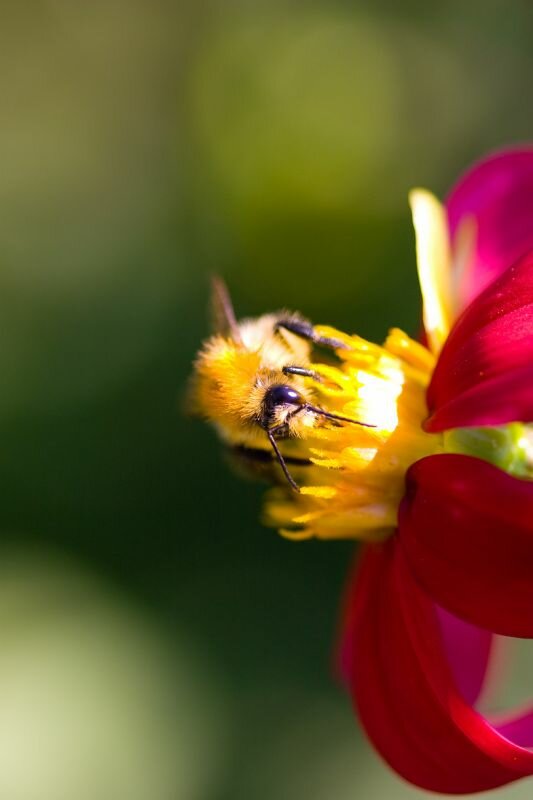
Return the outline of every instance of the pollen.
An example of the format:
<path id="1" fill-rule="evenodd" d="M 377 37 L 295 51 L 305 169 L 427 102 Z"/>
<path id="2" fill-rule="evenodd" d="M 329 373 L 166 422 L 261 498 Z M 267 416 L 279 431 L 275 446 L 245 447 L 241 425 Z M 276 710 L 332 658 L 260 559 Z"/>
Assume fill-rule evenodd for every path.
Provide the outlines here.
<path id="1" fill-rule="evenodd" d="M 341 423 L 330 422 L 306 429 L 297 444 L 300 456 L 311 464 L 300 469 L 297 478 L 302 490 L 298 494 L 285 487 L 277 487 L 268 493 L 265 511 L 265 522 L 279 529 L 283 536 L 297 540 L 312 538 L 344 538 L 379 541 L 389 536 L 396 529 L 398 507 L 404 492 L 405 474 L 410 465 L 419 459 L 442 451 L 441 434 L 430 434 L 423 431 L 422 423 L 427 416 L 425 396 L 436 358 L 423 346 L 398 329 L 392 329 L 382 346 L 325 326 L 316 326 L 317 335 L 340 341 L 343 346 L 336 351 L 337 364 L 314 362 L 311 369 L 321 378 L 314 388 L 318 404 L 326 411 L 355 420 Z"/>

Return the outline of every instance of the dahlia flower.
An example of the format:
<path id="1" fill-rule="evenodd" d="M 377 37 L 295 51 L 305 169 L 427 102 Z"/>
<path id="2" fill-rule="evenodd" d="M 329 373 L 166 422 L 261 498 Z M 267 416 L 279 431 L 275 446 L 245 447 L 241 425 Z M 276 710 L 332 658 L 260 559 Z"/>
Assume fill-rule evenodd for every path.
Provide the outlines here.
<path id="1" fill-rule="evenodd" d="M 418 189 L 411 193 L 423 311 L 423 341 L 417 341 L 393 328 L 382 346 L 326 326 L 313 327 L 313 338 L 334 344 L 336 361 L 314 357 L 307 372 L 313 382 L 314 404 L 338 420 L 358 420 L 358 425 L 334 423 L 301 428 L 288 451 L 300 489 L 298 493 L 285 484 L 269 490 L 264 518 L 292 540 L 350 538 L 362 543 L 345 598 L 340 665 L 365 731 L 383 758 L 405 779 L 428 790 L 461 794 L 488 789 L 533 774 L 533 709 L 496 719 L 483 714 L 478 705 L 495 635 L 533 638 L 533 147 L 498 153 L 474 166 L 453 189 L 444 206 L 430 193 Z"/>

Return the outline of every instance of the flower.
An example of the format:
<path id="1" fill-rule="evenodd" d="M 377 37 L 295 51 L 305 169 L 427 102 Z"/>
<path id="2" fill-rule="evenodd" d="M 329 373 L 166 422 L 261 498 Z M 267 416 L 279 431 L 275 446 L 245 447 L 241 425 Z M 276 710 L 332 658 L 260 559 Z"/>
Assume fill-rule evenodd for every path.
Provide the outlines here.
<path id="1" fill-rule="evenodd" d="M 340 341 L 337 364 L 313 363 L 319 405 L 329 411 L 373 426 L 326 425 L 310 429 L 294 451 L 312 463 L 299 469 L 300 494 L 281 488 L 272 489 L 266 503 L 266 519 L 290 539 L 350 537 L 366 542 L 347 591 L 340 662 L 367 735 L 387 762 L 408 781 L 427 789 L 453 794 L 487 790 L 533 773 L 533 709 L 500 720 L 489 719 L 477 707 L 495 634 L 533 638 L 533 210 L 533 148 L 525 148 L 498 153 L 474 166 L 451 192 L 445 208 L 429 193 L 418 190 L 411 194 L 427 348 L 394 328 L 382 347 L 327 327 L 315 327 L 316 334 Z"/>

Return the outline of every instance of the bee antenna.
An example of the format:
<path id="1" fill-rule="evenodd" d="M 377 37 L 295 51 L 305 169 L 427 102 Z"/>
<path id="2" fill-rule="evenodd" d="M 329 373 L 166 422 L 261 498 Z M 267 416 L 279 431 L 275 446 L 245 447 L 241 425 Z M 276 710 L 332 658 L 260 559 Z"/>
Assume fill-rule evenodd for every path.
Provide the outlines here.
<path id="1" fill-rule="evenodd" d="M 326 418 L 334 420 L 347 422 L 365 427 L 374 428 L 377 426 L 375 425 L 359 421 L 352 418 L 347 417 L 328 412 L 318 407 L 306 404 L 306 408 L 311 411 Z"/>
<path id="2" fill-rule="evenodd" d="M 287 465 L 279 448 L 276 442 L 272 433 L 267 430 L 266 432 L 274 452 L 286 478 L 290 485 L 296 492 L 300 493 L 300 487 L 296 483 L 292 477 L 288 469 Z"/>
<path id="3" fill-rule="evenodd" d="M 228 289 L 222 278 L 214 274 L 211 278 L 211 304 L 214 324 L 216 332 L 223 333 L 229 333 L 234 341 L 238 344 L 243 344 L 241 335 Z"/>

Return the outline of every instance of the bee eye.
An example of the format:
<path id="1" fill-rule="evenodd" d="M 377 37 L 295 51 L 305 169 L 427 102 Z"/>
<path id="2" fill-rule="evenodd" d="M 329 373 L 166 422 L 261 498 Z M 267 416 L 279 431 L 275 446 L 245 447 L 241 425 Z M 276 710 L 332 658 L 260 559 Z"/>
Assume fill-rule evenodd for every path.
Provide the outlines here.
<path id="1" fill-rule="evenodd" d="M 289 385 L 275 385 L 268 389 L 265 395 L 264 402 L 267 410 L 271 410 L 280 405 L 292 404 L 293 405 L 301 405 L 304 401 L 299 393 Z"/>
<path id="2" fill-rule="evenodd" d="M 275 416 L 276 409 L 282 406 L 293 405 L 291 406 L 301 407 L 306 403 L 301 395 L 293 388 L 289 385 L 274 385 L 269 388 L 264 395 L 261 422 L 262 426 L 268 428 L 271 424 Z"/>

